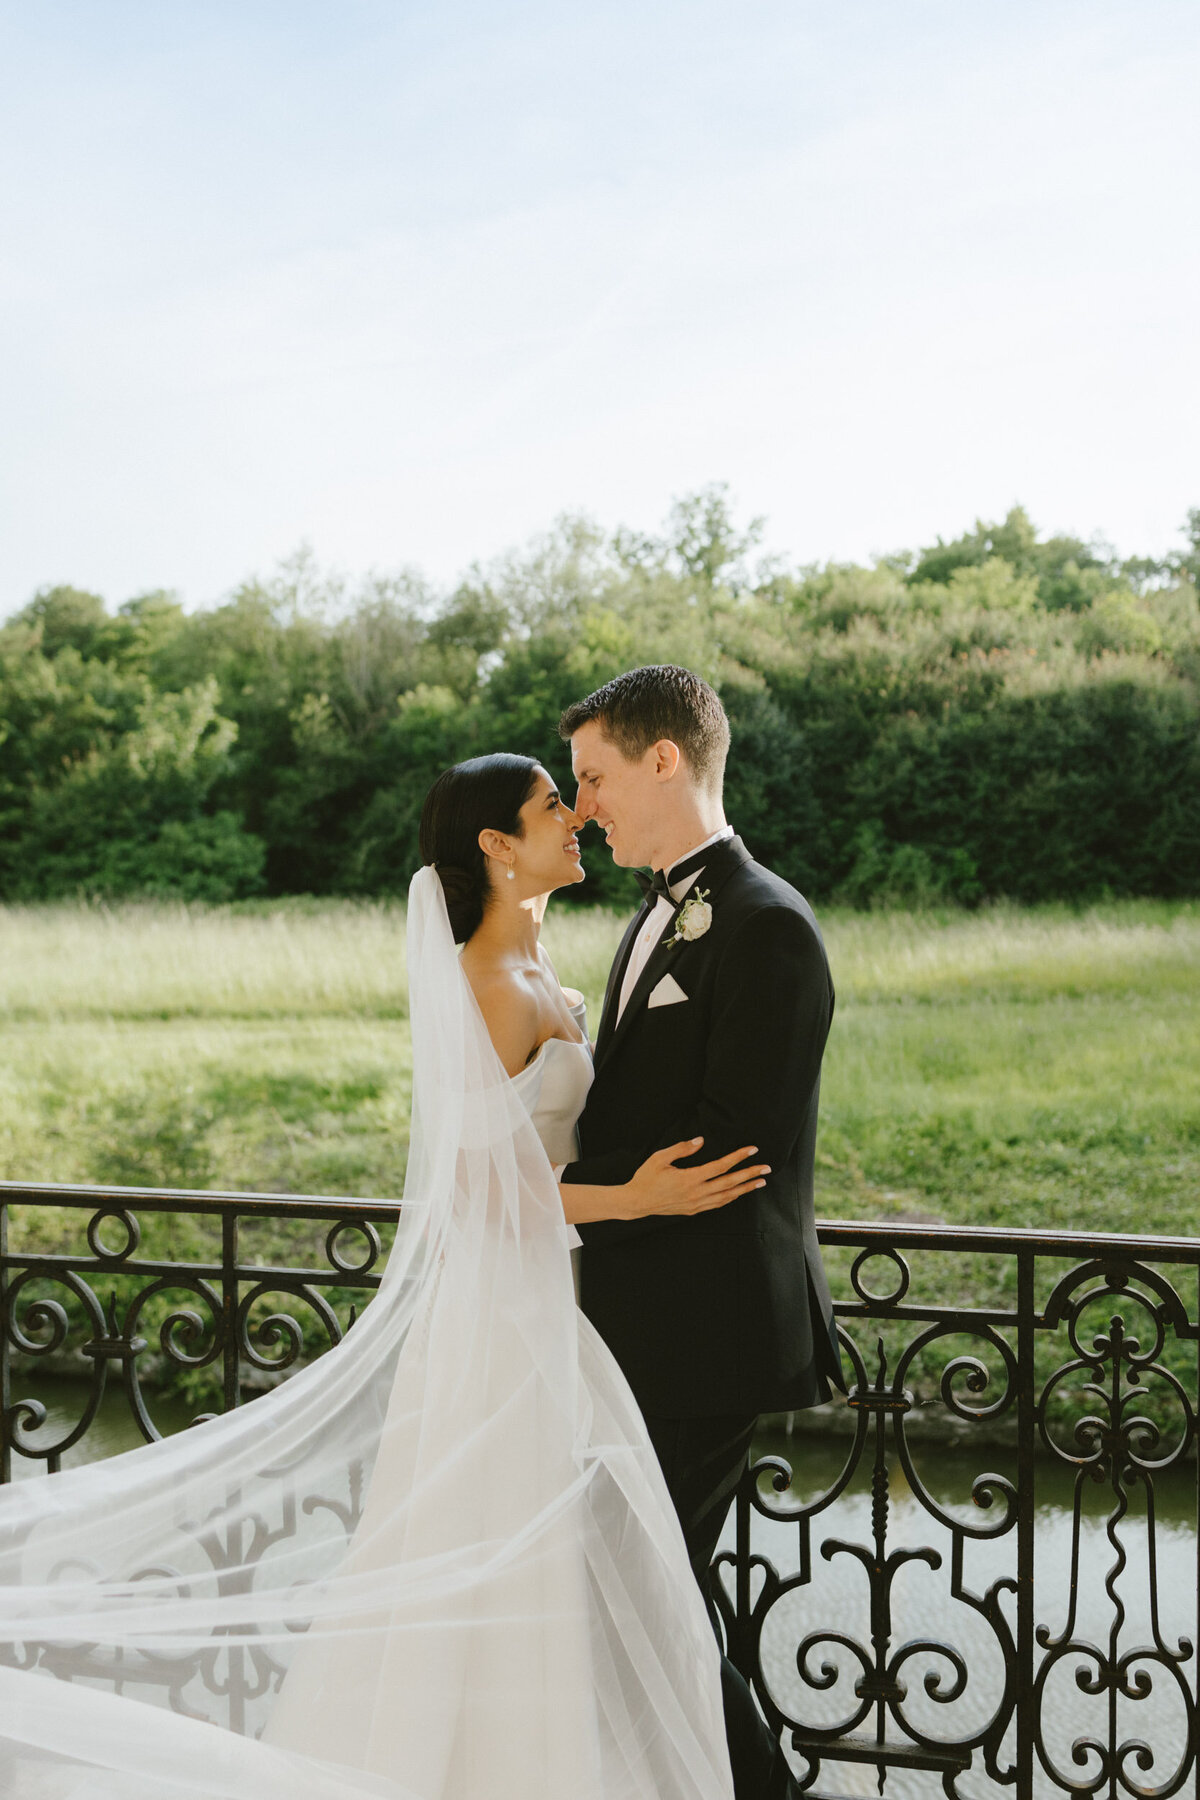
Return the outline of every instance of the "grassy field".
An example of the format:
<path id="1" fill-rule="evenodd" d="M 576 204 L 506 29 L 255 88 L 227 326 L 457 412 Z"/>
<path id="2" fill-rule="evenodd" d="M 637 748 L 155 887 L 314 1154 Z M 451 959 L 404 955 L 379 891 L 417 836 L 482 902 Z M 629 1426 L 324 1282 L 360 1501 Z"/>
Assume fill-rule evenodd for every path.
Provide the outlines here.
<path id="1" fill-rule="evenodd" d="M 822 1214 L 1175 1232 L 1194 1230 L 1200 1208 L 1200 905 L 1136 904 L 969 914 L 829 913 L 824 922 L 839 1000 L 826 1060 L 819 1176 Z M 6 1178 L 397 1195 L 403 1179 L 410 1072 L 402 910 L 379 904 L 291 902 L 246 909 L 48 907 L 0 910 L 0 1172 Z M 621 922 L 614 914 L 552 911 L 545 935 L 563 978 L 587 993 L 594 1018 Z"/>
<path id="2" fill-rule="evenodd" d="M 817 1180 L 821 1215 L 1192 1234 L 1200 1225 L 1200 905 L 1111 904 L 1088 910 L 999 908 L 975 914 L 829 913 L 824 922 L 839 1001 L 826 1059 Z M 297 901 L 224 910 L 155 906 L 0 909 L 0 1178 L 399 1196 L 403 1181 L 411 1078 L 402 909 L 391 905 Z M 594 1022 L 622 919 L 558 908 L 545 933 L 562 978 L 585 989 Z M 945 1262 L 931 1251 L 913 1258 L 914 1297 L 978 1304 L 1012 1293 L 1013 1265 L 991 1256 Z M 145 1218 L 144 1252 L 187 1260 L 216 1253 L 202 1220 Z M 18 1209 L 13 1239 L 28 1248 L 80 1248 L 78 1218 L 56 1209 Z M 321 1260 L 322 1228 L 293 1222 L 254 1226 L 253 1257 Z M 212 1371 L 172 1372 L 171 1385 L 205 1408 L 219 1403 Z M 917 1386 L 932 1393 L 946 1356 L 978 1345 L 949 1340 Z M 832 1253 L 834 1291 L 847 1294 L 849 1252 Z M 152 1334 L 173 1303 L 161 1295 L 144 1321 Z"/>

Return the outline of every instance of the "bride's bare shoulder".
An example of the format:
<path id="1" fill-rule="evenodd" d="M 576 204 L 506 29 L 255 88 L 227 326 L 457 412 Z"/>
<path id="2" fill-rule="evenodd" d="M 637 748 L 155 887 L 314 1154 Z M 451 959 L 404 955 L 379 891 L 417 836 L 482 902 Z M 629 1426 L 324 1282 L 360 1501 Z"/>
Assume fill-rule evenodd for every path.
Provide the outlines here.
<path id="1" fill-rule="evenodd" d="M 516 971 L 493 965 L 469 963 L 464 955 L 463 968 L 481 1011 L 490 1039 L 508 1074 L 515 1075 L 523 1069 L 539 1045 L 539 1006 L 528 981 Z"/>

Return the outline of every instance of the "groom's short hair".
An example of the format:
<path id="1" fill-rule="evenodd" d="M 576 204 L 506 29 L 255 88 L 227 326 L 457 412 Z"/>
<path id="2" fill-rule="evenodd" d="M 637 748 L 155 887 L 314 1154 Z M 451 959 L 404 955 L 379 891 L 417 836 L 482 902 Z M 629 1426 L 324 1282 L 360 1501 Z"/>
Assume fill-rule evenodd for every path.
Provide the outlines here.
<path id="1" fill-rule="evenodd" d="M 689 670 L 670 664 L 641 667 L 620 675 L 564 711 L 559 722 L 560 737 L 567 742 L 582 725 L 594 721 L 627 760 L 638 761 L 654 743 L 666 739 L 676 744 L 685 758 L 698 785 L 711 790 L 720 787 L 730 740 L 728 719 L 714 688 Z"/>

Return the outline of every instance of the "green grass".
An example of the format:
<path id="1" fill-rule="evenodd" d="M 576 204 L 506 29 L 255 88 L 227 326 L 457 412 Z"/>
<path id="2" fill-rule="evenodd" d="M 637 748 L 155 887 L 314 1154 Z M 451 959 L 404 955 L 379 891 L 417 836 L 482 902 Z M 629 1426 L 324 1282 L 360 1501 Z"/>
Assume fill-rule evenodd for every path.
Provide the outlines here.
<path id="1" fill-rule="evenodd" d="M 396 1195 L 404 1177 L 410 1071 L 403 915 L 393 907 L 345 904 L 244 911 L 159 906 L 10 909 L 0 914 L 0 1021 L 0 1168 L 6 1178 Z"/>
<path id="2" fill-rule="evenodd" d="M 829 913 L 824 923 L 839 999 L 826 1059 L 820 1149 L 820 1210 L 828 1216 L 917 1216 L 976 1223 L 1189 1232 L 1200 1207 L 1200 904 L 1118 903 L 1085 910 L 999 908 L 976 914 Z M 9 908 L 0 914 L 0 1171 L 7 1179 L 114 1182 L 397 1195 L 404 1175 L 410 1071 L 402 908 L 380 904 L 290 902 L 237 910 L 169 906 Z M 583 988 L 595 1020 L 620 916 L 552 907 L 545 936 L 563 979 Z"/>
<path id="3" fill-rule="evenodd" d="M 956 1223 L 1185 1234 L 1197 1229 L 1200 1201 L 1200 905 L 1120 904 L 1075 911 L 998 909 L 977 915 L 830 917 L 827 936 L 841 998 L 827 1056 L 820 1158 L 821 1212 L 834 1215 L 934 1217 Z"/>

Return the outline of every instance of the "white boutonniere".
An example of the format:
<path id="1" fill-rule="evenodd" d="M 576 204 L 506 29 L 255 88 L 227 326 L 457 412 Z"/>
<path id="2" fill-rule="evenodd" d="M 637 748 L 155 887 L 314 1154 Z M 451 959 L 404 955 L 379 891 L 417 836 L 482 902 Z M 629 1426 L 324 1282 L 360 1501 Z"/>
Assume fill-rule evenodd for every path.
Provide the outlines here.
<path id="1" fill-rule="evenodd" d="M 683 902 L 677 915 L 673 935 L 663 940 L 663 944 L 670 946 L 683 941 L 693 942 L 706 934 L 712 923 L 712 908 L 707 902 L 708 890 L 701 890 L 697 884 L 693 894 Z"/>

